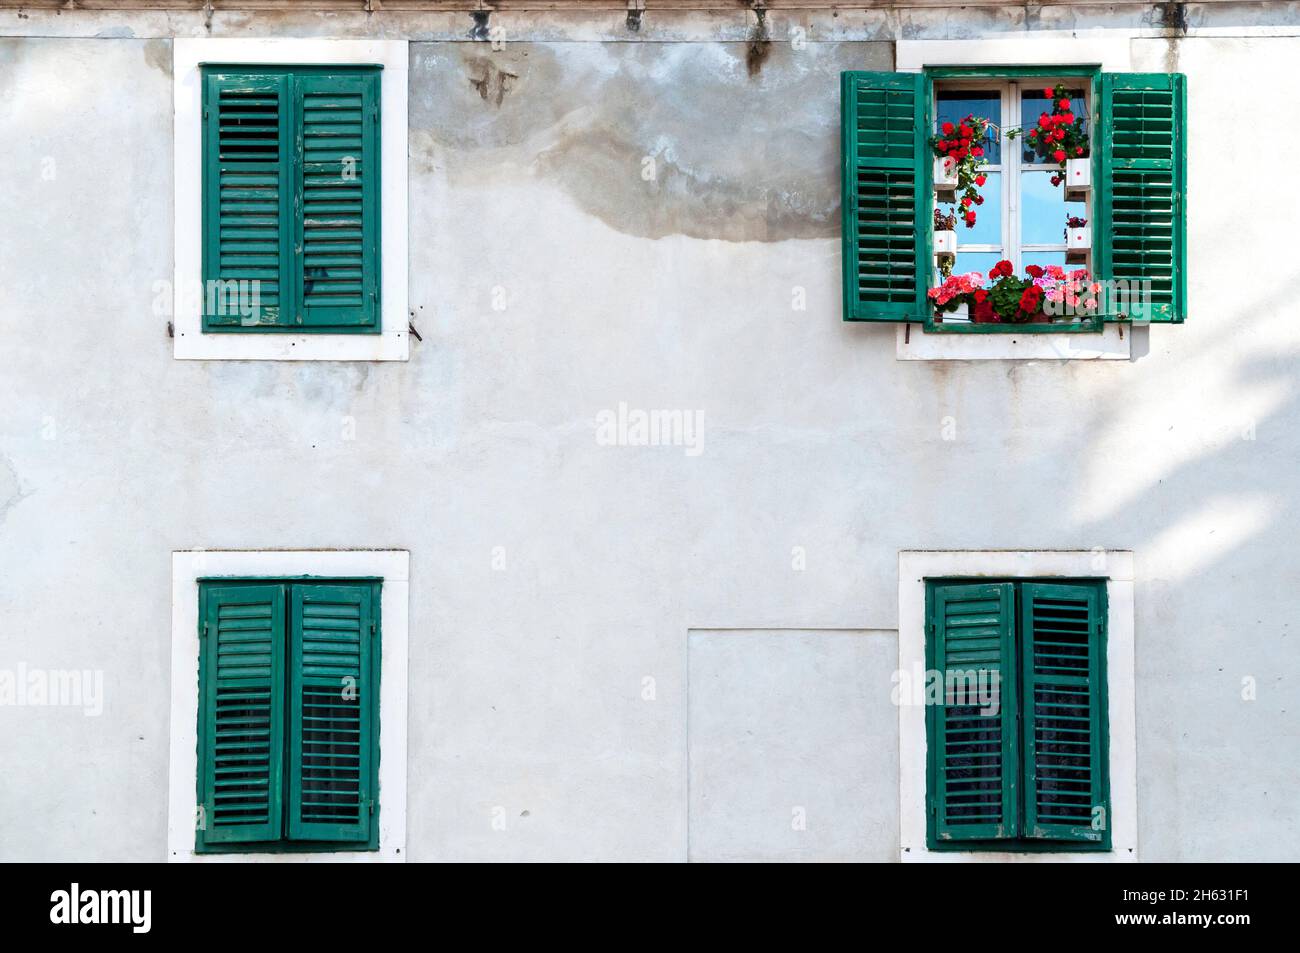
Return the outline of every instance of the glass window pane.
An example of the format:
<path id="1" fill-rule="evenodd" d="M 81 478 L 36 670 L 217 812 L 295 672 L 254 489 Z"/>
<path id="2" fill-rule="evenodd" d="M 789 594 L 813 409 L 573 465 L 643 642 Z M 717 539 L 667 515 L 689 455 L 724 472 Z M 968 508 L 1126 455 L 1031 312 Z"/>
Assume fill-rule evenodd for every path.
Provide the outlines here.
<path id="1" fill-rule="evenodd" d="M 1000 252 L 958 252 L 952 274 L 962 274 L 975 271 L 985 275 L 990 271 L 997 262 L 1003 258 Z M 1061 256 L 1063 261 L 1064 252 Z"/>
<path id="2" fill-rule="evenodd" d="M 1021 126 L 1025 135 L 1038 124 L 1040 116 L 1045 112 L 1050 114 L 1052 110 L 1050 102 L 1043 92 L 1048 82 L 1044 81 L 1042 88 L 1031 88 L 1023 91 L 1021 109 Z M 1081 89 L 1071 90 L 1071 110 L 1075 116 L 1084 118 L 1084 132 L 1090 135 L 1090 125 L 1084 93 Z M 1032 163 L 1041 161 L 1034 153 L 1025 146 L 1023 138 L 1018 140 L 1021 144 L 1022 153 L 1021 162 Z"/>
<path id="3" fill-rule="evenodd" d="M 969 114 L 989 120 L 997 127 L 1001 127 L 1001 96 L 997 91 L 941 90 L 936 95 L 936 133 L 941 132 L 944 122 L 951 122 L 955 126 Z M 989 164 L 1001 163 L 1000 140 L 997 133 L 990 127 L 984 141 L 985 158 Z"/>
<path id="4" fill-rule="evenodd" d="M 1067 217 L 1087 218 L 1086 202 L 1064 202 L 1064 186 L 1053 186 L 1050 181 L 1052 171 L 1025 171 L 1021 176 L 1021 243 L 1026 245 L 1043 244 L 1064 245 Z"/>
<path id="5" fill-rule="evenodd" d="M 985 185 L 979 188 L 979 193 L 984 200 L 983 204 L 971 205 L 976 214 L 976 221 L 973 227 L 966 227 L 963 215 L 964 209 L 959 205 L 943 202 L 938 206 L 944 213 L 955 212 L 958 216 L 956 232 L 959 249 L 962 245 L 979 244 L 1002 246 L 1002 204 L 1001 193 L 1002 173 L 988 172 Z"/>
<path id="6" fill-rule="evenodd" d="M 1030 265 L 1037 265 L 1043 267 L 1050 265 L 1058 265 L 1070 271 L 1084 266 L 1078 265 L 1065 266 L 1065 252 L 1037 251 L 1039 252 L 1023 252 L 1021 273 L 1023 274 L 1024 268 Z"/>

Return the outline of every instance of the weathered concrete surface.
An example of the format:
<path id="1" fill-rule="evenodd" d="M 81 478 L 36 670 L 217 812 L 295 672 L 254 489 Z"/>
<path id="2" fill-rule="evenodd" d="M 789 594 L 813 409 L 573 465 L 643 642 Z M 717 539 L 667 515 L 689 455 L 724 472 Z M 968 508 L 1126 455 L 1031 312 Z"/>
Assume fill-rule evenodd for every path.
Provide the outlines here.
<path id="1" fill-rule="evenodd" d="M 854 41 L 777 49 L 751 79 L 743 33 L 728 42 L 521 42 L 493 55 L 483 44 L 430 42 L 412 45 L 411 302 L 423 339 L 403 366 L 174 362 L 154 284 L 172 277 L 171 79 L 157 39 L 5 39 L 0 42 L 0 403 L 0 666 L 103 669 L 107 696 L 100 719 L 67 708 L 0 708 L 0 858 L 160 860 L 164 852 L 171 550 L 193 548 L 405 547 L 412 552 L 409 857 L 424 859 L 685 859 L 687 834 L 687 631 L 700 628 L 889 629 L 896 625 L 896 553 L 902 548 L 1115 548 L 1137 552 L 1139 838 L 1146 860 L 1294 859 L 1300 851 L 1295 713 L 1298 491 L 1296 267 L 1275 251 L 1278 196 L 1274 161 L 1254 135 L 1276 115 L 1276 102 L 1232 89 L 1287 89 L 1298 38 L 1196 38 L 1177 43 L 1177 65 L 1191 76 L 1190 214 L 1192 320 L 1182 328 L 1154 328 L 1144 357 L 1122 364 L 905 364 L 894 361 L 893 328 L 849 327 L 840 322 L 837 205 L 838 69 L 890 65 L 888 46 Z M 599 445 L 595 415 L 619 406 L 703 411 L 704 449 Z M 961 33 L 984 16 L 909 20 L 906 35 Z M 888 854 L 897 832 L 886 823 L 864 826 L 863 856 Z M 1144 66 L 1163 69 L 1171 47 L 1157 38 L 1133 44 Z M 475 84 L 493 71 L 518 74 L 500 98 Z M 1290 155 L 1300 144 L 1283 126 L 1275 149 Z M 1244 676 L 1258 681 L 1258 700 L 1241 700 Z M 866 735 L 889 738 L 893 710 Z M 641 178 L 643 157 L 658 156 L 655 180 Z M 497 805 L 510 819 L 504 832 L 490 825 Z M 891 685 L 871 684 L 873 713 Z"/>

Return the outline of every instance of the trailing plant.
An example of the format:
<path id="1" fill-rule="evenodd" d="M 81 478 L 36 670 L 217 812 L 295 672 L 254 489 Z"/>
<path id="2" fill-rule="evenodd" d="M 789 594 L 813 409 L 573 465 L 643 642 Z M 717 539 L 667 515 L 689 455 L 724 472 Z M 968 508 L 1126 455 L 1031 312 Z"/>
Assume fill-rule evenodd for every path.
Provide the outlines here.
<path id="1" fill-rule="evenodd" d="M 1064 180 L 1064 172 L 1067 160 L 1088 157 L 1090 148 L 1083 117 L 1075 116 L 1072 111 L 1070 95 L 1065 85 L 1059 83 L 1053 88 L 1044 88 L 1043 93 L 1051 102 L 1051 112 L 1042 112 L 1036 125 L 1026 132 L 1021 129 L 1008 130 L 1008 136 L 1012 138 L 1023 135 L 1026 148 L 1043 162 L 1057 164 L 1062 172 L 1051 175 L 1051 183 L 1058 187 Z"/>
<path id="2" fill-rule="evenodd" d="M 955 230 L 957 217 L 955 211 L 946 214 L 936 207 L 933 218 L 935 231 L 948 231 Z"/>
<path id="3" fill-rule="evenodd" d="M 992 125 L 988 120 L 971 114 L 956 123 L 944 122 L 939 133 L 929 139 L 934 156 L 954 162 L 957 181 L 956 191 L 962 196 L 958 199 L 964 224 L 970 229 L 976 222 L 976 207 L 983 204 L 983 197 L 978 190 L 986 183 L 986 175 L 981 171 L 986 164 L 982 143 L 988 130 Z"/>
<path id="4" fill-rule="evenodd" d="M 1067 216 L 1066 229 L 1065 227 L 1064 234 L 1068 240 L 1068 234 L 1070 229 L 1082 228 L 1087 226 L 1087 219 L 1077 216 Z"/>

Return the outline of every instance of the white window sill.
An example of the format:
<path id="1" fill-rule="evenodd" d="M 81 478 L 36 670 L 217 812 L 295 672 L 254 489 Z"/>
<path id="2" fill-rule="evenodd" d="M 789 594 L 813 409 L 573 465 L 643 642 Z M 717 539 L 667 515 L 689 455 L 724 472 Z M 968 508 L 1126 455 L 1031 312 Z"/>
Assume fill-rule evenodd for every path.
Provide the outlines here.
<path id="1" fill-rule="evenodd" d="M 960 333 L 925 333 L 920 323 L 898 324 L 896 331 L 896 359 L 901 360 L 934 361 L 977 360 L 1129 360 L 1132 354 L 1132 344 L 1135 332 L 1145 334 L 1147 329 L 1118 324 L 1107 324 L 1101 332 L 1018 333 L 1006 332 L 982 334 Z"/>

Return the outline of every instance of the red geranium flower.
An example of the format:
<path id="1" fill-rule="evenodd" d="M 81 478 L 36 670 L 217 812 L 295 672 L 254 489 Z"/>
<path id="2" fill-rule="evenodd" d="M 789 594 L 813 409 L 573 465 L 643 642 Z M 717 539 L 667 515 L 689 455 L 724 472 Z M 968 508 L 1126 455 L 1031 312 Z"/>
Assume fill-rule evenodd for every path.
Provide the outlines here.
<path id="1" fill-rule="evenodd" d="M 975 177 L 975 184 L 980 187 L 984 186 L 987 179 L 986 175 L 980 174 Z"/>
<path id="2" fill-rule="evenodd" d="M 944 122 L 942 126 L 942 133 L 946 136 L 952 136 L 955 130 L 953 123 L 949 122 Z"/>
<path id="3" fill-rule="evenodd" d="M 1045 273 L 1042 267 L 1035 265 L 1028 265 L 1025 269 L 1026 273 L 1032 278 L 1040 278 Z"/>
<path id="4" fill-rule="evenodd" d="M 1063 98 L 1058 101 L 1058 107 L 1063 111 L 1068 111 L 1070 108 L 1070 100 L 1067 98 Z"/>
<path id="5" fill-rule="evenodd" d="M 1043 92 L 1044 97 L 1050 99 L 1054 97 L 1054 91 L 1049 87 L 1044 87 Z"/>
<path id="6" fill-rule="evenodd" d="M 1066 154 L 1063 150 L 1057 149 L 1053 154 L 1053 156 L 1057 162 L 1064 162 L 1066 158 Z"/>

